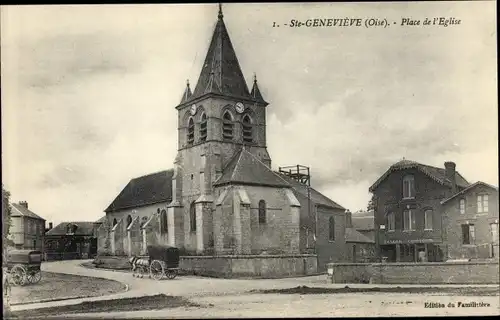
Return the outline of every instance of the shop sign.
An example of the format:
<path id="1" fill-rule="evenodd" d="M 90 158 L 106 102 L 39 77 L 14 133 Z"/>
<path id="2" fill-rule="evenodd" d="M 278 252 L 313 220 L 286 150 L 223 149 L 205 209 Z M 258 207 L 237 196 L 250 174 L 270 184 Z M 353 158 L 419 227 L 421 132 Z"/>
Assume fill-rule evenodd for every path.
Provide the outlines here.
<path id="1" fill-rule="evenodd" d="M 384 240 L 384 244 L 401 244 L 405 243 L 406 244 L 425 243 L 434 243 L 434 240 L 432 239 L 414 239 L 408 240 L 394 239 Z"/>

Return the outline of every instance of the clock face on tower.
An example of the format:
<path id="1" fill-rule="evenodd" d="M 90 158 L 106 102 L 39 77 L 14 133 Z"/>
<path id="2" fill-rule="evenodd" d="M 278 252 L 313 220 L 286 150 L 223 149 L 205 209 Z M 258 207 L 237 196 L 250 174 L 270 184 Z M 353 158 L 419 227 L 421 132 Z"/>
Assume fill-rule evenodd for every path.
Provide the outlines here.
<path id="1" fill-rule="evenodd" d="M 190 109 L 190 111 L 191 115 L 195 115 L 197 110 L 197 106 L 194 104 L 193 104 Z"/>
<path id="2" fill-rule="evenodd" d="M 243 103 L 239 102 L 237 103 L 236 103 L 235 107 L 237 112 L 239 113 L 243 113 L 244 109 L 245 111 L 245 105 L 244 107 Z"/>

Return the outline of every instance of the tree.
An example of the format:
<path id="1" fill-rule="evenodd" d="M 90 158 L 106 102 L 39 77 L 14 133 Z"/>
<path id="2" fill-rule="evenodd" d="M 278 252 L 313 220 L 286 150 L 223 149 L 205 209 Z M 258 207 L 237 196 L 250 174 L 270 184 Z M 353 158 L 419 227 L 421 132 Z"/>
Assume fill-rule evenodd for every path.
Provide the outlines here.
<path id="1" fill-rule="evenodd" d="M 3 263 L 5 264 L 7 246 L 13 242 L 8 238 L 10 230 L 11 218 L 10 194 L 10 192 L 6 190 L 2 183 L 2 224 L 3 246 Z"/>
<path id="2" fill-rule="evenodd" d="M 9 233 L 10 229 L 11 217 L 10 194 L 7 190 L 5 190 L 2 183 L 2 224 L 3 246 L 3 250 L 2 254 L 3 262 L 3 266 L 6 266 L 7 252 L 8 244 L 12 242 L 8 238 Z M 10 288 L 9 281 L 7 275 L 6 268 L 2 268 L 3 276 L 3 305 L 4 313 L 3 313 L 6 318 L 10 313 Z"/>
<path id="3" fill-rule="evenodd" d="M 376 196 L 374 195 L 372 195 L 372 197 L 370 201 L 368 203 L 367 207 L 367 211 L 370 211 L 375 210 L 376 204 Z"/>

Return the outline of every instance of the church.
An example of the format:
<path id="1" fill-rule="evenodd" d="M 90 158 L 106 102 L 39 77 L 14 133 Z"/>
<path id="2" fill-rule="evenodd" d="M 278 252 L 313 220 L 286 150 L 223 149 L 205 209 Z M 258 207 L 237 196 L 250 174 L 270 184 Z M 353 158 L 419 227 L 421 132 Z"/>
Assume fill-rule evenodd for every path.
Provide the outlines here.
<path id="1" fill-rule="evenodd" d="M 197 257 L 210 256 L 221 261 L 205 268 L 223 269 L 220 263 L 234 266 L 236 259 L 244 266 L 242 274 L 263 274 L 265 268 L 278 274 L 283 273 L 311 274 L 324 269 L 327 262 L 346 260 L 346 209 L 310 186 L 309 168 L 301 166 L 286 167 L 273 172 L 266 142 L 266 110 L 269 104 L 262 95 L 255 75 L 250 91 L 243 75 L 225 24 L 220 4 L 217 21 L 198 81 L 193 91 L 188 81 L 180 102 L 176 107 L 178 118 L 178 152 L 171 169 L 132 179 L 105 210 L 107 218 L 98 231 L 99 252 L 115 255 L 144 255 L 148 244 L 164 244 L 180 248 L 186 263 L 196 269 Z"/>

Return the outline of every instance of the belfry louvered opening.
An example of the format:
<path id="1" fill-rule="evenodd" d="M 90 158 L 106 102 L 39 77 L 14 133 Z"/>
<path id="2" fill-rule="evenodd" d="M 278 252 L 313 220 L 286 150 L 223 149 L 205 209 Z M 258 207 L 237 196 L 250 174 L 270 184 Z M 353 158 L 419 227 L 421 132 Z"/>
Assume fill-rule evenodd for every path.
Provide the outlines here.
<path id="1" fill-rule="evenodd" d="M 247 115 L 246 114 L 243 118 L 242 127 L 243 125 L 243 141 L 247 143 L 249 143 L 253 142 L 253 137 L 252 122 L 249 116 Z"/>
<path id="2" fill-rule="evenodd" d="M 194 143 L 194 122 L 192 118 L 190 118 L 188 123 L 188 127 L 187 142 L 190 146 L 191 145 Z"/>
<path id="3" fill-rule="evenodd" d="M 232 117 L 229 112 L 225 112 L 223 116 L 223 139 L 226 140 L 233 140 L 234 126 Z"/>
<path id="4" fill-rule="evenodd" d="M 205 141 L 207 140 L 207 117 L 205 113 L 203 113 L 201 117 L 200 128 L 200 141 L 204 142 Z"/>

